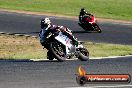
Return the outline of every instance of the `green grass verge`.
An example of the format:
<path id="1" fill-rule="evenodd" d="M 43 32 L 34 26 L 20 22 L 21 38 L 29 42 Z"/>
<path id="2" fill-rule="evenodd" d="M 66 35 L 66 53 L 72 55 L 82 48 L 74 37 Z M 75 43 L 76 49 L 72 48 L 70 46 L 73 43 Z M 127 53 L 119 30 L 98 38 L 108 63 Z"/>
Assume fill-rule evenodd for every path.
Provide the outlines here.
<path id="1" fill-rule="evenodd" d="M 0 47 L 0 59 L 41 59 L 46 58 L 47 51 L 45 48 L 43 51 L 43 47 L 40 45 L 39 40 L 40 39 L 35 38 L 22 36 L 6 35 L 0 34 L 0 42 L 1 40 Z M 86 47 L 89 51 L 90 53 L 90 57 L 98 57 L 113 56 L 117 56 L 132 55 L 132 46 L 128 45 L 109 44 L 99 43 L 86 42 L 85 47 L 86 45 Z"/>
<path id="2" fill-rule="evenodd" d="M 77 16 L 79 13 L 81 7 L 84 7 L 92 13 L 96 15 L 98 17 L 105 18 L 120 19 L 124 20 L 128 20 L 132 21 L 132 9 L 131 11 L 132 5 L 132 0 L 0 0 L 0 8 L 10 9 L 19 10 L 33 11 L 38 12 L 43 12 L 54 13 L 66 15 Z"/>
<path id="3" fill-rule="evenodd" d="M 119 56 L 132 55 L 132 46 L 131 45 L 127 45 L 113 44 L 99 43 L 94 43 L 90 42 L 92 43 L 88 42 L 84 45 L 88 48 L 86 49 L 89 49 L 90 53 L 90 56 L 93 57 L 100 57 L 115 56 Z"/>

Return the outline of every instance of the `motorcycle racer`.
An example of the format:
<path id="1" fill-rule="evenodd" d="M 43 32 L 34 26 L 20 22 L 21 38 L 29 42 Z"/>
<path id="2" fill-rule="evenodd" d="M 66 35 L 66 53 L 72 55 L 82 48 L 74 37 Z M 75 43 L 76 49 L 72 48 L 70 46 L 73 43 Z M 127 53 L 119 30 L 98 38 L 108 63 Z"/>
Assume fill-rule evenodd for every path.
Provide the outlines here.
<path id="1" fill-rule="evenodd" d="M 97 21 L 95 18 L 95 16 L 87 12 L 86 12 L 84 8 L 81 8 L 79 16 L 79 21 L 78 25 L 82 27 L 84 30 L 89 31 L 94 31 L 100 33 L 102 32 L 100 27 L 98 26 Z"/>
<path id="2" fill-rule="evenodd" d="M 41 27 L 41 30 L 39 34 L 40 40 L 41 45 L 44 46 L 44 43 L 46 35 L 47 34 L 51 31 L 55 33 L 58 33 L 56 32 L 61 31 L 64 35 L 68 36 L 72 41 L 74 46 L 75 45 L 78 46 L 78 42 L 74 37 L 72 34 L 71 30 L 70 30 L 66 27 L 62 26 L 52 25 L 50 19 L 48 18 L 44 18 L 46 19 L 41 19 L 41 25 L 40 23 Z M 45 32 L 46 30 L 46 34 Z"/>
<path id="3" fill-rule="evenodd" d="M 81 8 L 79 16 L 79 20 L 81 23 L 85 23 L 83 21 L 83 17 L 86 15 L 90 16 L 91 14 L 87 12 L 84 8 Z"/>

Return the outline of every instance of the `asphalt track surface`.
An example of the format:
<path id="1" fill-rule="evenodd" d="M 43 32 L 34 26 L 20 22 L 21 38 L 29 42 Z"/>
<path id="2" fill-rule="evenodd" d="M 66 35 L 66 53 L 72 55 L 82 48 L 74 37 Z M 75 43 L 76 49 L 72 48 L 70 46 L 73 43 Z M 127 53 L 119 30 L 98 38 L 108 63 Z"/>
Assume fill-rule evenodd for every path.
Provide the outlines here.
<path id="1" fill-rule="evenodd" d="M 77 40 L 85 41 L 100 42 L 98 43 L 103 42 L 108 43 L 123 44 L 132 45 L 132 24 L 127 24 L 111 22 L 99 22 L 99 24 L 102 30 L 102 33 L 88 33 L 82 29 L 82 28 L 78 26 L 78 20 L 69 19 L 56 17 L 50 17 L 51 20 L 53 24 L 59 25 L 63 25 L 66 26 L 72 30 L 73 30 L 74 35 L 79 39 Z M 0 11 L 0 32 L 14 33 L 23 34 L 27 34 L 34 35 L 38 36 L 38 32 L 40 31 L 40 19 L 41 19 L 47 16 L 39 15 L 29 15 L 13 13 L 8 13 L 6 12 Z"/>
<path id="2" fill-rule="evenodd" d="M 98 60 L 98 59 L 91 60 L 84 62 L 77 60 L 71 60 L 63 62 L 51 61 L 37 61 L 39 62 L 31 61 L 9 61 L 1 60 L 0 63 L 0 88 L 61 88 L 72 87 L 77 88 L 75 87 L 80 87 L 76 82 L 76 74 L 78 73 L 77 70 L 80 65 L 86 70 L 87 74 L 132 74 L 132 57 L 128 57 L 126 58 L 116 58 L 110 59 L 112 58 L 106 59 L 102 59 Z M 89 84 L 83 85 L 88 88 L 93 88 L 96 86 L 98 88 L 97 86 L 122 86 L 126 85 L 130 87 L 124 87 L 126 88 L 131 88 L 130 85 L 132 85 L 132 83 L 126 84 L 119 84 L 121 83 L 115 84 L 106 84 L 102 83 L 100 84 Z M 114 87 L 117 88 L 124 88 L 122 87 Z M 108 87 L 106 88 L 110 88 L 112 87 Z M 100 87 L 103 88 L 105 87 Z M 92 87 L 93 85 L 94 87 Z"/>
<path id="3" fill-rule="evenodd" d="M 89 75 L 90 74 L 128 74 L 132 75 L 132 57 L 122 57 L 118 58 L 111 59 L 113 58 L 103 59 L 98 59 L 91 60 L 84 62 L 78 60 L 74 60 L 62 62 L 52 61 L 38 61 L 38 62 L 26 60 L 14 61 L 4 60 L 0 60 L 0 88 L 59 88 L 74 87 L 74 88 L 79 86 L 76 82 L 75 78 L 76 78 L 75 74 L 77 73 L 77 70 L 80 65 L 82 65 Z M 51 17 L 51 20 L 56 24 L 61 25 L 65 25 L 71 29 L 72 29 L 76 37 L 80 40 L 98 42 L 114 43 L 121 44 L 126 44 L 131 45 L 132 43 L 132 25 L 130 24 L 124 24 L 105 22 L 99 22 L 100 26 L 101 27 L 103 32 L 99 34 L 100 33 L 86 33 L 77 25 L 77 21 L 75 20 L 66 19 L 62 18 L 55 17 Z M 32 15 L 18 14 L 14 13 L 0 12 L 0 30 L 1 32 L 14 33 L 24 34 L 37 35 L 40 30 L 39 22 L 41 18 L 44 18 L 45 16 L 36 15 Z M 132 83 L 128 84 L 86 84 L 85 87 L 90 88 L 97 88 L 100 86 L 108 86 L 107 88 L 111 88 L 109 86 L 122 86 L 126 88 L 131 88 L 130 85 L 132 85 Z M 127 85 L 128 87 L 125 86 Z"/>

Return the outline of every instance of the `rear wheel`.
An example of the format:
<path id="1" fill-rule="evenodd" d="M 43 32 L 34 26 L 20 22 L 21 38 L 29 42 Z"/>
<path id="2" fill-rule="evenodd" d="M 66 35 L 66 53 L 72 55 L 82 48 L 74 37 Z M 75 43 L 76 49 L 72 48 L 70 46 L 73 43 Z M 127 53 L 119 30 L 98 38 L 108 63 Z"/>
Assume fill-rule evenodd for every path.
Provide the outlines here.
<path id="1" fill-rule="evenodd" d="M 51 42 L 50 45 L 50 49 L 55 58 L 59 61 L 62 62 L 65 60 L 66 60 L 65 50 L 63 45 L 60 43 L 56 41 L 55 42 Z"/>
<path id="2" fill-rule="evenodd" d="M 89 53 L 87 49 L 86 48 L 82 48 L 78 51 L 80 51 L 79 54 L 78 59 L 82 60 L 80 61 L 85 61 L 89 60 Z"/>

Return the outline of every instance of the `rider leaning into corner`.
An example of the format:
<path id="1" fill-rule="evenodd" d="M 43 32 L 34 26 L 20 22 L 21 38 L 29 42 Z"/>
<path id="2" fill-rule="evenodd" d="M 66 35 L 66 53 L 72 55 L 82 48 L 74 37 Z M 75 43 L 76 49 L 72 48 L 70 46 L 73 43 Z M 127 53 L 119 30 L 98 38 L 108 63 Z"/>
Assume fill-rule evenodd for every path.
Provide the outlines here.
<path id="1" fill-rule="evenodd" d="M 41 20 L 41 25 L 40 23 L 41 27 L 41 30 L 39 34 L 40 38 L 40 42 L 42 46 L 44 46 L 44 42 L 46 35 L 46 33 L 49 33 L 51 31 L 55 31 L 53 32 L 61 31 L 64 35 L 68 36 L 72 41 L 74 46 L 75 45 L 78 46 L 78 42 L 74 37 L 71 32 L 72 31 L 67 28 L 68 27 L 60 26 L 59 26 L 51 24 L 51 22 L 49 18 L 46 18 Z M 46 30 L 48 32 L 45 33 Z"/>
<path id="2" fill-rule="evenodd" d="M 91 14 L 87 12 L 84 8 L 81 8 L 79 16 L 79 20 L 82 24 L 83 22 L 83 17 L 86 15 L 90 16 Z"/>

